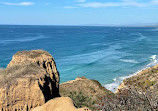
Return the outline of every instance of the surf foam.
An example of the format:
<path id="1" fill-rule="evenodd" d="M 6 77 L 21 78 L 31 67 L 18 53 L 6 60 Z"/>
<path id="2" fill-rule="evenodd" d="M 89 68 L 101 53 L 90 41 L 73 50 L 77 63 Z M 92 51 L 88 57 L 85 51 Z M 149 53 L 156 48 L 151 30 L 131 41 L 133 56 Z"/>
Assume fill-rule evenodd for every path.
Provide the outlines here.
<path id="1" fill-rule="evenodd" d="M 1 39 L 0 44 L 8 44 L 12 43 L 25 42 L 32 41 L 45 38 L 49 38 L 41 35 L 39 36 L 33 37 L 29 37 L 19 38 L 7 40 L 2 40 Z"/>
<path id="2" fill-rule="evenodd" d="M 156 58 L 157 58 L 157 55 L 152 55 L 150 58 L 150 60 L 151 62 L 145 66 L 151 66 L 158 62 Z"/>
<path id="3" fill-rule="evenodd" d="M 146 67 L 142 69 L 137 71 L 138 72 L 132 73 L 134 74 L 129 74 L 129 75 L 116 78 L 114 78 L 112 83 L 104 85 L 104 87 L 108 89 L 113 92 L 115 92 L 115 91 L 119 85 L 123 82 L 123 80 L 131 77 L 136 75 L 142 71 L 142 70 L 146 70 L 145 69 L 155 65 L 158 63 L 157 59 L 157 55 L 152 55 L 149 59 L 151 62 L 145 66 Z"/>
<path id="4" fill-rule="evenodd" d="M 140 63 L 136 61 L 137 60 L 127 59 L 121 59 L 119 60 L 123 62 L 134 63 Z"/>

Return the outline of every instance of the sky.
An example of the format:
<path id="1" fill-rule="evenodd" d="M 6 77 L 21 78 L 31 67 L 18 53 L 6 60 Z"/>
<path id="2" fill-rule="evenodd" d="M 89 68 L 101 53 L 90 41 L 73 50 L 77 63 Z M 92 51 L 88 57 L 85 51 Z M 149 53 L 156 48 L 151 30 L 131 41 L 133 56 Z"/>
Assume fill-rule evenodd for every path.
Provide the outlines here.
<path id="1" fill-rule="evenodd" d="M 153 24 L 158 24 L 158 0 L 0 0 L 0 24 L 7 24 L 28 25 L 132 25 Z"/>

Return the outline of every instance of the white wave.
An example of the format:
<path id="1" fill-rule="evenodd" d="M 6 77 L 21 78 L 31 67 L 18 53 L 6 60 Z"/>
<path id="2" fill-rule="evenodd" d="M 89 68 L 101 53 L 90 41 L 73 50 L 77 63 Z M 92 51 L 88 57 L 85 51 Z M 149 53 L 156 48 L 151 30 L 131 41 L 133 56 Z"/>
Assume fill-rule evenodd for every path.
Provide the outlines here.
<path id="1" fill-rule="evenodd" d="M 145 66 L 151 66 L 158 62 L 157 59 L 157 55 L 153 55 L 150 57 L 150 60 L 151 62 Z"/>
<path id="2" fill-rule="evenodd" d="M 156 55 L 152 55 L 150 58 L 154 60 L 156 59 Z"/>
<path id="3" fill-rule="evenodd" d="M 116 78 L 114 78 L 112 83 L 104 85 L 104 87 L 113 92 L 115 92 L 117 88 L 123 81 L 123 80 L 131 77 L 136 75 L 143 70 L 147 68 L 144 68 L 132 74 L 129 74 L 129 75 Z"/>
<path id="4" fill-rule="evenodd" d="M 116 58 L 117 60 L 117 58 L 120 59 L 121 57 L 117 55 L 121 54 L 123 53 L 116 50 L 122 48 L 119 44 L 115 44 L 117 45 L 110 45 L 110 47 L 106 49 L 102 50 L 99 50 L 94 52 L 86 53 L 75 55 L 64 57 L 60 59 L 59 59 L 55 61 L 61 62 L 65 64 L 70 64 L 68 65 L 77 64 L 75 65 L 80 64 L 87 64 L 95 62 L 104 58 L 107 58 L 107 56 L 110 60 L 110 57 Z"/>
<path id="5" fill-rule="evenodd" d="M 119 86 L 120 82 L 112 82 L 114 83 L 104 85 L 105 88 L 113 92 L 115 92 L 116 88 Z"/>
<path id="6" fill-rule="evenodd" d="M 29 37 L 19 38 L 6 40 L 1 40 L 0 43 L 3 44 L 15 43 L 20 42 L 25 42 L 32 41 L 45 38 L 49 38 L 41 35 L 40 36 L 34 37 Z"/>
<path id="7" fill-rule="evenodd" d="M 120 61 L 130 63 L 136 63 L 134 64 L 138 63 L 140 63 L 135 60 L 129 59 L 120 59 Z"/>
<path id="8" fill-rule="evenodd" d="M 145 69 L 150 67 L 156 64 L 157 62 L 158 64 L 157 58 L 156 60 L 157 56 L 158 55 L 152 55 L 150 58 L 151 63 L 150 61 L 150 63 L 145 66 L 147 67 L 142 68 L 144 69 L 139 70 L 136 72 L 132 74 L 129 74 L 129 75 L 116 78 L 114 78 L 112 83 L 104 85 L 104 87 L 112 91 L 112 92 L 116 92 L 115 91 L 119 85 L 123 82 L 123 80 L 131 77 L 136 75 L 142 71 L 142 70 L 146 70 Z"/>
<path id="9" fill-rule="evenodd" d="M 112 80 L 115 81 L 116 81 L 116 77 L 115 79 Z"/>

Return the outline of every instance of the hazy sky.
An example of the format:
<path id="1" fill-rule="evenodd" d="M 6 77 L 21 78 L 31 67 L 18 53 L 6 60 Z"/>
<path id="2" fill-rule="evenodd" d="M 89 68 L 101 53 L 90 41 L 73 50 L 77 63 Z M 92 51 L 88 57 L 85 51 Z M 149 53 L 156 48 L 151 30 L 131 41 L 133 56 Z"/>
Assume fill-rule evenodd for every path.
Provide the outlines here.
<path id="1" fill-rule="evenodd" d="M 89 25 L 87 24 L 93 25 L 97 24 L 112 25 L 120 25 L 135 24 L 154 23 L 158 23 L 158 0 L 0 0 L 0 24 L 25 24 L 52 25 Z"/>

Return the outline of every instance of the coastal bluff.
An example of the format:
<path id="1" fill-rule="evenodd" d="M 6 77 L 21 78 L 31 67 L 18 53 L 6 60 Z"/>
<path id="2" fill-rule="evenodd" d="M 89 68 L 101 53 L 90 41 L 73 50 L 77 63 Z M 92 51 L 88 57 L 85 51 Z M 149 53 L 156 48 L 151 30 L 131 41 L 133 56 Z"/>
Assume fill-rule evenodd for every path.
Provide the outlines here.
<path id="1" fill-rule="evenodd" d="M 12 59 L 5 69 L 0 69 L 0 111 L 53 111 L 83 111 L 87 110 L 88 111 L 92 111 L 86 106 L 83 107 L 83 108 L 75 106 L 72 98 L 66 95 L 62 95 L 63 97 L 60 96 L 59 88 L 60 76 L 56 66 L 56 64 L 53 57 L 46 51 L 42 50 L 32 50 L 30 51 L 19 51 L 15 54 L 13 55 Z"/>
<path id="2" fill-rule="evenodd" d="M 41 50 L 33 50 L 31 51 L 20 51 L 16 53 L 13 57 L 11 61 L 8 65 L 6 69 L 4 69 L 0 70 L 0 111 L 29 111 L 33 108 L 42 105 L 51 99 L 61 96 L 59 94 L 59 81 L 60 79 L 59 74 L 56 67 L 56 64 L 53 58 L 48 52 Z"/>
<path id="3" fill-rule="evenodd" d="M 147 68 L 139 72 L 138 74 L 123 80 L 124 81 L 120 84 L 115 92 L 116 94 L 119 90 L 117 89 L 129 88 L 129 86 L 132 87 L 132 86 L 136 88 L 137 89 L 144 91 L 148 89 L 149 90 L 150 90 L 154 89 L 158 87 L 158 63 L 157 65 Z"/>
<path id="4" fill-rule="evenodd" d="M 141 97 L 141 99 L 139 103 L 144 102 L 144 106 L 147 106 L 143 109 L 145 110 L 158 111 L 158 63 L 157 65 L 147 68 L 143 70 L 136 75 L 126 79 L 120 84 L 115 92 L 117 94 L 125 90 L 130 92 L 135 93 L 136 96 L 137 94 L 137 99 L 138 101 Z"/>
<path id="5" fill-rule="evenodd" d="M 41 50 L 32 50 L 30 51 L 20 51 L 13 55 L 12 59 L 5 69 L 0 69 L 0 111 L 86 111 L 99 111 L 97 110 L 107 111 L 158 111 L 158 65 L 148 68 L 142 71 L 135 76 L 125 79 L 122 83 L 118 88 L 115 93 L 108 90 L 104 87 L 96 80 L 91 80 L 84 77 L 78 77 L 74 80 L 59 84 L 60 80 L 60 75 L 57 69 L 56 64 L 54 59 L 47 51 Z"/>

